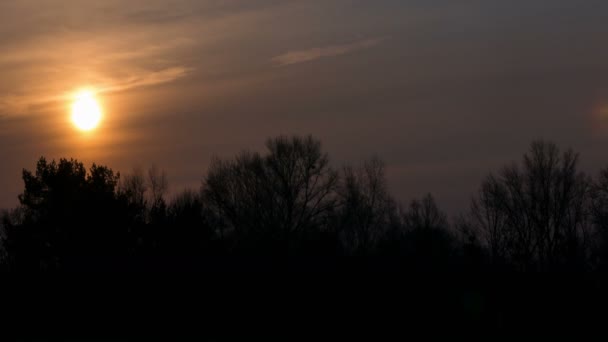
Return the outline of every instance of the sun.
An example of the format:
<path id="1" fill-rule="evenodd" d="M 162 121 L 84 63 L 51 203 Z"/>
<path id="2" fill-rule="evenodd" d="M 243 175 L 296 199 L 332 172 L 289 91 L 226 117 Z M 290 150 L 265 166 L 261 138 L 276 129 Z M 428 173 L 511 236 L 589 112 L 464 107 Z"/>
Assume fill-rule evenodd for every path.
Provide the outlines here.
<path id="1" fill-rule="evenodd" d="M 97 127 L 102 117 L 102 111 L 93 91 L 87 90 L 82 90 L 76 93 L 72 107 L 72 115 L 71 117 L 72 121 L 77 128 L 83 131 L 89 131 Z"/>

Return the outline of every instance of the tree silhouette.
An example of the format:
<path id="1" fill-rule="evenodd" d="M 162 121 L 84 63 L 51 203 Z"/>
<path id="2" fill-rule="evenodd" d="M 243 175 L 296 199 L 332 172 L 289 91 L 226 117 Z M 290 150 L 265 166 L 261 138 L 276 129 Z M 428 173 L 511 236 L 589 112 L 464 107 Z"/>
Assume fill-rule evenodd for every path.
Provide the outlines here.
<path id="1" fill-rule="evenodd" d="M 421 200 L 416 199 L 412 201 L 407 209 L 402 214 L 400 225 L 395 225 L 392 231 L 383 237 L 380 254 L 389 255 L 401 262 L 404 269 L 421 270 L 446 270 L 457 263 L 454 259 L 458 257 L 456 241 L 450 229 L 446 214 L 439 209 L 433 197 L 429 193 Z"/>
<path id="2" fill-rule="evenodd" d="M 522 165 L 513 164 L 504 168 L 497 176 L 491 175 L 483 182 L 479 197 L 472 201 L 472 217 L 483 233 L 494 259 L 506 259 L 521 270 L 546 270 L 564 267 L 582 267 L 588 255 L 588 237 L 590 233 L 587 211 L 587 203 L 590 184 L 587 176 L 577 170 L 578 155 L 570 151 L 561 154 L 556 144 L 541 141 L 533 142 L 529 152 L 524 155 Z"/>
<path id="3" fill-rule="evenodd" d="M 319 142 L 311 137 L 281 136 L 267 141 L 265 153 L 243 151 L 231 160 L 214 159 L 199 191 L 186 190 L 167 200 L 168 183 L 166 174 L 158 168 L 136 169 L 122 177 L 106 166 L 94 164 L 88 169 L 74 158 L 50 162 L 41 157 L 34 171 L 23 170 L 24 190 L 19 196 L 19 207 L 1 213 L 0 254 L 2 268 L 11 270 L 116 269 L 207 269 L 262 267 L 280 265 L 313 269 L 333 269 L 347 265 L 400 271 L 417 270 L 512 270 L 526 271 L 607 269 L 608 260 L 608 169 L 602 170 L 595 183 L 577 169 L 578 155 L 569 150 L 562 154 L 554 143 L 534 141 L 520 164 L 512 164 L 486 178 L 472 202 L 470 212 L 450 222 L 430 194 L 403 207 L 390 194 L 386 179 L 384 163 L 373 157 L 356 167 L 346 166 L 339 173 L 333 169 Z"/>
<path id="4" fill-rule="evenodd" d="M 108 167 L 94 164 L 88 169 L 74 158 L 49 162 L 41 157 L 33 171 L 23 170 L 24 191 L 19 195 L 19 206 L 2 212 L 0 219 L 0 271 L 98 271 L 102 270 L 155 271 L 279 271 L 288 270 L 305 271 L 304 295 L 315 288 L 309 281 L 317 271 L 322 274 L 319 284 L 325 284 L 330 275 L 357 275 L 332 291 L 321 285 L 316 288 L 330 296 L 344 292 L 366 279 L 380 284 L 377 288 L 362 287 L 343 297 L 356 308 L 367 302 L 384 302 L 411 309 L 416 322 L 425 322 L 432 328 L 487 329 L 491 328 L 569 326 L 574 321 L 601 326 L 602 318 L 586 308 L 602 309 L 605 292 L 602 277 L 592 272 L 580 277 L 535 282 L 510 272 L 608 270 L 608 169 L 602 170 L 595 182 L 578 170 L 578 155 L 568 150 L 562 154 L 554 143 L 535 141 L 518 165 L 514 163 L 489 176 L 483 181 L 469 211 L 450 221 L 430 193 L 403 206 L 391 196 L 383 163 L 377 157 L 335 172 L 317 139 L 295 136 L 269 139 L 264 153 L 242 152 L 231 160 L 214 159 L 198 191 L 187 190 L 168 196 L 167 174 L 154 167 L 121 176 Z M 235 281 L 227 296 L 203 290 L 198 294 L 206 303 L 213 297 L 229 313 L 245 292 L 255 293 L 260 301 L 252 308 L 267 305 L 267 298 L 248 282 Z M 398 327 L 403 317 L 391 313 L 376 319 Z M 279 287 L 293 294 L 293 287 L 274 283 L 264 287 L 271 293 Z M 416 272 L 440 272 L 440 276 L 429 281 Z M 362 325 L 382 311 L 375 308 L 360 320 Z M 468 272 L 465 277 L 443 278 L 452 271 Z M 221 281 L 221 277 L 204 277 L 206 284 Z M 395 292 L 387 291 L 386 274 Z M 414 283 L 414 290 L 401 286 Z M 301 301 L 318 298 L 312 294 Z M 217 316 L 226 323 L 225 314 Z"/>
<path id="5" fill-rule="evenodd" d="M 42 157 L 37 164 L 35 172 L 23 170 L 24 192 L 19 196 L 20 204 L 19 213 L 11 218 L 5 217 L 5 237 L 5 245 L 9 255 L 10 262 L 19 268 L 30 269 L 59 269 L 67 267 L 69 263 L 84 261 L 85 256 L 98 257 L 112 253 L 119 253 L 125 238 L 118 223 L 122 221 L 115 197 L 115 189 L 120 176 L 105 166 L 92 165 L 88 173 L 83 164 L 75 160 L 60 159 L 58 163 L 53 160 L 50 164 Z"/>
<path id="6" fill-rule="evenodd" d="M 362 164 L 362 166 L 356 169 L 350 166 L 344 167 L 341 185 L 338 191 L 340 200 L 338 219 L 338 227 L 345 249 L 348 254 L 362 255 L 372 252 L 379 240 L 392 229 L 397 229 L 400 224 L 397 211 L 397 205 L 388 192 L 384 168 L 384 164 L 377 158 L 372 158 Z"/>
<path id="7" fill-rule="evenodd" d="M 239 248 L 253 248 L 262 254 L 271 253 L 284 253 L 299 248 L 298 243 L 307 239 L 309 235 L 323 229 L 328 213 L 332 211 L 335 205 L 334 191 L 337 183 L 337 173 L 330 168 L 327 155 L 322 153 L 320 143 L 309 136 L 305 138 L 295 137 L 278 137 L 267 142 L 268 154 L 264 155 L 257 153 L 243 152 L 233 161 L 215 160 L 211 166 L 203 186 L 204 194 L 209 203 L 227 222 L 228 228 Z"/>
<path id="8" fill-rule="evenodd" d="M 147 205 L 147 201 L 145 196 L 147 189 L 146 182 L 142 170 L 136 167 L 131 174 L 126 174 L 122 176 L 118 185 L 118 194 L 129 206 L 135 212 L 134 215 L 140 215 L 139 219 L 143 222 L 146 218 L 145 217 L 146 213 L 145 212 Z"/>
<path id="9" fill-rule="evenodd" d="M 427 194 L 422 200 L 413 200 L 411 203 L 408 211 L 404 213 L 404 223 L 406 230 L 423 230 L 444 229 L 448 229 L 448 222 L 446 213 L 441 212 L 431 194 Z"/>
<path id="10" fill-rule="evenodd" d="M 168 205 L 167 212 L 167 224 L 162 235 L 161 243 L 164 248 L 164 253 L 171 255 L 194 256 L 209 255 L 216 252 L 212 244 L 215 237 L 213 216 L 208 211 L 204 203 L 200 194 L 190 190 L 186 190 L 176 196 L 172 202 Z"/>
<path id="11" fill-rule="evenodd" d="M 608 269 L 608 168 L 601 170 L 598 180 L 592 185 L 591 194 L 591 208 L 592 220 L 595 227 L 597 235 L 595 252 L 597 261 L 599 263 L 600 269 L 604 270 Z"/>

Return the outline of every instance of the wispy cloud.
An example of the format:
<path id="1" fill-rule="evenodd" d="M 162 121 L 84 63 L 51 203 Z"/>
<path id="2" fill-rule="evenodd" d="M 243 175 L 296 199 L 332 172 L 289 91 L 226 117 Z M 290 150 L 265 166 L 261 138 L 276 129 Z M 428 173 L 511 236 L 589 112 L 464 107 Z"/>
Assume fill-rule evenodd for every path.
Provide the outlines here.
<path id="1" fill-rule="evenodd" d="M 51 36 L 41 38 L 34 42 L 26 42 L 0 57 L 0 72 L 10 79 L 17 81 L 9 87 L 4 83 L 5 88 L 0 90 L 0 114 L 15 115 L 22 114 L 57 103 L 64 102 L 70 97 L 75 88 L 85 86 L 95 88 L 98 92 L 109 93 L 172 82 L 187 75 L 194 69 L 170 55 L 175 51 L 181 51 L 192 46 L 194 41 L 185 37 L 178 37 L 172 40 L 163 37 L 155 39 L 144 36 L 139 32 L 123 35 L 122 40 L 114 38 L 109 34 L 100 34 L 95 44 L 79 39 Z M 144 43 L 143 38 L 151 40 Z M 131 46 L 139 46 L 132 50 Z"/>
<path id="2" fill-rule="evenodd" d="M 2 49 L 0 56 L 0 115 L 11 116 L 49 114 L 62 109 L 75 90 L 85 87 L 107 94 L 172 83 L 190 75 L 195 82 L 205 82 L 206 87 L 220 89 L 219 81 L 230 80 L 230 85 L 245 83 L 267 71 L 267 51 L 257 53 L 262 59 L 243 64 L 242 48 L 235 43 L 244 39 L 251 40 L 270 33 L 263 30 L 250 30 L 262 23 L 274 23 L 268 27 L 280 26 L 288 16 L 297 13 L 313 13 L 319 9 L 315 3 L 322 3 L 328 0 L 312 0 L 303 2 L 299 0 L 217 1 L 176 0 L 168 7 L 165 0 L 134 0 L 126 3 L 120 0 L 108 0 L 101 2 L 62 0 L 50 2 L 31 0 L 4 2 L 0 0 L 0 45 Z"/>
<path id="3" fill-rule="evenodd" d="M 291 65 L 294 64 L 308 62 L 322 58 L 337 56 L 350 53 L 361 50 L 370 48 L 377 45 L 387 38 L 375 38 L 351 43 L 322 47 L 318 47 L 304 50 L 290 51 L 284 54 L 272 58 L 273 62 L 281 66 Z"/>
<path id="4" fill-rule="evenodd" d="M 101 88 L 100 92 L 109 92 L 120 91 L 129 89 L 155 85 L 173 81 L 186 75 L 191 69 L 183 67 L 172 67 L 166 69 L 154 72 L 150 72 L 128 78 L 128 79 L 117 81 L 110 85 Z"/>
<path id="5" fill-rule="evenodd" d="M 141 70 L 133 72 L 131 75 L 121 78 L 107 78 L 96 83 L 92 84 L 98 93 L 110 93 L 124 91 L 132 89 L 163 84 L 174 81 L 187 75 L 193 69 L 179 66 L 177 66 L 155 71 Z M 11 114 L 19 114 L 38 106 L 43 106 L 59 102 L 64 102 L 70 99 L 72 94 L 68 92 L 61 92 L 48 90 L 40 92 L 43 94 L 36 94 L 36 91 L 26 92 L 18 95 L 10 94 L 0 96 L 0 116 Z"/>

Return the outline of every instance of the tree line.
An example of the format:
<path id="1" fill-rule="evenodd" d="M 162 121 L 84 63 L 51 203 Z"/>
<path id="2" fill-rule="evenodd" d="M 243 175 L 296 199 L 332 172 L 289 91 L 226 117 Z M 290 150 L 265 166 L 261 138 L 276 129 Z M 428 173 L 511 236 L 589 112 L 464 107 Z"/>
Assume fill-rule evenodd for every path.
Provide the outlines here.
<path id="1" fill-rule="evenodd" d="M 337 169 L 333 168 L 319 141 L 310 136 L 281 136 L 267 140 L 264 153 L 244 151 L 231 159 L 214 158 L 198 190 L 187 190 L 167 200 L 168 179 L 159 168 L 137 169 L 123 175 L 105 166 L 94 164 L 88 169 L 75 159 L 47 160 L 41 157 L 33 171 L 23 169 L 24 188 L 17 207 L 2 213 L 0 260 L 3 269 L 13 271 L 151 269 L 295 269 L 332 270 L 352 267 L 388 270 L 503 271 L 592 271 L 605 269 L 608 262 L 608 167 L 595 176 L 579 171 L 579 155 L 570 150 L 561 151 L 555 143 L 535 140 L 520 162 L 507 165 L 484 178 L 468 210 L 450 221 L 430 194 L 403 206 L 391 196 L 386 180 L 384 163 L 377 158 Z"/>

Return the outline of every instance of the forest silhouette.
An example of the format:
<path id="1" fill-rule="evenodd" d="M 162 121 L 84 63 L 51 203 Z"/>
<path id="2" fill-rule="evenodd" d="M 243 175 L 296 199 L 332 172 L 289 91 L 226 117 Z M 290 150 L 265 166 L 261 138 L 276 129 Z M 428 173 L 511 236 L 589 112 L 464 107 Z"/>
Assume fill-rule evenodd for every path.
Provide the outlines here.
<path id="1" fill-rule="evenodd" d="M 167 200 L 167 175 L 157 167 L 121 174 L 97 163 L 88 168 L 73 158 L 50 161 L 40 157 L 34 170 L 23 169 L 24 188 L 17 207 L 2 214 L 1 267 L 5 274 L 78 274 L 79 278 L 54 286 L 34 280 L 7 292 L 2 304 L 15 302 L 5 311 L 16 324 L 18 337 L 35 325 L 45 339 L 54 328 L 63 336 L 67 331 L 108 332 L 107 317 L 114 317 L 120 327 L 135 330 L 135 336 L 157 335 L 156 326 L 192 324 L 195 328 L 204 322 L 205 330 L 194 329 L 194 334 L 214 332 L 217 337 L 273 332 L 281 336 L 317 338 L 321 330 L 332 329 L 337 340 L 344 340 L 347 333 L 358 339 L 365 330 L 372 340 L 415 334 L 521 332 L 554 333 L 591 331 L 602 333 L 603 315 L 608 299 L 603 273 L 608 266 L 608 168 L 593 177 L 578 170 L 578 155 L 570 150 L 563 152 L 552 142 L 534 141 L 520 162 L 509 164 L 483 178 L 469 210 L 450 220 L 430 194 L 403 206 L 390 195 L 383 162 L 377 158 L 334 170 L 319 141 L 309 136 L 279 137 L 268 139 L 264 153 L 245 151 L 230 159 L 214 158 L 198 189 L 185 191 Z M 124 275 L 172 273 L 162 281 L 144 278 L 142 283 Z M 192 310 L 212 313 L 209 319 L 190 314 L 175 303 L 184 303 Z M 63 307 L 73 314 L 67 321 L 55 311 Z M 83 287 L 82 274 L 94 275 L 94 280 Z M 172 340 L 179 331 L 190 336 L 190 331 L 171 329 L 167 332 Z M 181 276 L 188 274 L 202 275 L 201 283 Z M 137 312 L 116 310 L 126 303 Z"/>
<path id="2" fill-rule="evenodd" d="M 375 157 L 356 165 L 334 170 L 320 142 L 309 136 L 281 136 L 267 140 L 264 153 L 244 151 L 231 159 L 214 159 L 202 181 L 201 189 L 184 191 L 170 200 L 166 199 L 168 180 L 164 172 L 155 167 L 122 175 L 105 166 L 94 164 L 88 169 L 76 159 L 47 160 L 41 157 L 33 171 L 23 169 L 24 188 L 17 207 L 2 213 L 2 268 L 9 271 L 98 270 L 238 270 L 250 271 L 279 269 L 323 271 L 341 270 L 428 271 L 597 271 L 606 269 L 608 262 L 608 168 L 593 177 L 578 170 L 578 155 L 570 150 L 563 152 L 552 142 L 534 141 L 520 162 L 507 165 L 482 181 L 468 211 L 451 220 L 440 209 L 431 194 L 403 206 L 390 196 L 383 162 Z"/>

